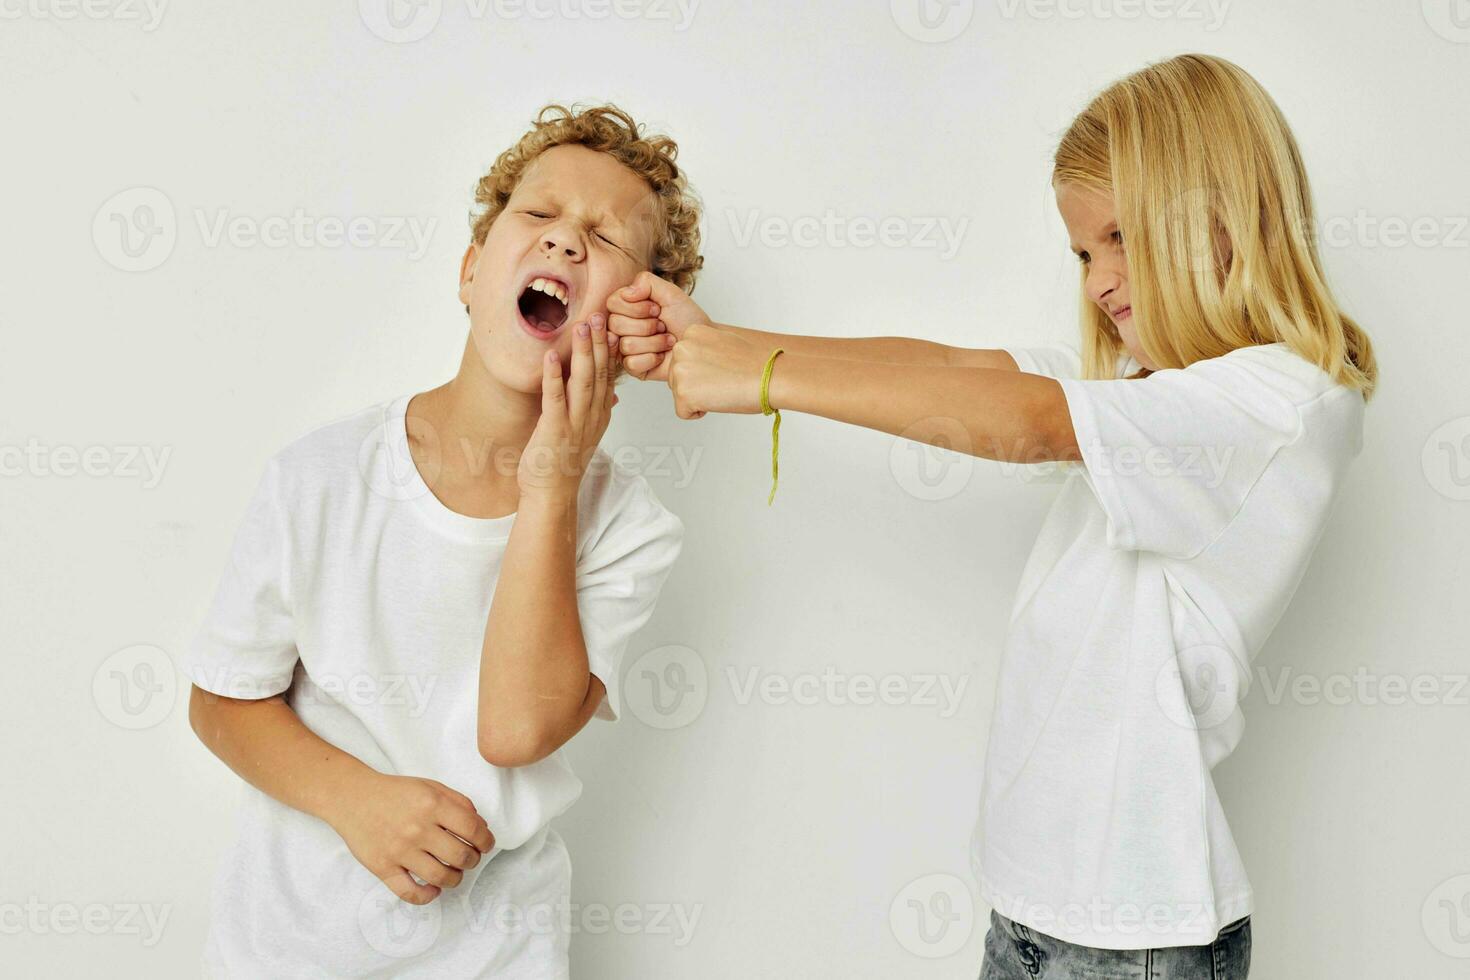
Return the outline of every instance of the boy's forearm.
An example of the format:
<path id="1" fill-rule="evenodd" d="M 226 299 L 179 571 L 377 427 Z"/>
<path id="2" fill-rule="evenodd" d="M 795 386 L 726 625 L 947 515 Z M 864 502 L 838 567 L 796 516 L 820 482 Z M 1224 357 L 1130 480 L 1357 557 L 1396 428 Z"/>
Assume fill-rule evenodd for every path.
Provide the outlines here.
<path id="1" fill-rule="evenodd" d="M 592 683 L 577 604 L 575 565 L 578 517 L 575 499 L 522 494 L 487 621 L 481 659 L 478 726 L 481 754 L 494 765 L 526 765 L 548 755 L 586 723 Z"/>
<path id="2" fill-rule="evenodd" d="M 1013 370 L 850 361 L 786 353 L 776 360 L 768 393 L 772 407 L 818 415 L 984 458 L 1026 463 L 1078 458 L 1074 431 L 1062 389 L 1054 380 Z"/>
<path id="3" fill-rule="evenodd" d="M 351 789 L 377 772 L 352 755 L 327 742 L 308 728 L 280 695 L 258 700 L 232 699 L 194 687 L 192 691 L 189 710 L 190 725 L 208 749 L 253 786 L 285 805 L 333 823 L 335 808 L 353 797 Z"/>

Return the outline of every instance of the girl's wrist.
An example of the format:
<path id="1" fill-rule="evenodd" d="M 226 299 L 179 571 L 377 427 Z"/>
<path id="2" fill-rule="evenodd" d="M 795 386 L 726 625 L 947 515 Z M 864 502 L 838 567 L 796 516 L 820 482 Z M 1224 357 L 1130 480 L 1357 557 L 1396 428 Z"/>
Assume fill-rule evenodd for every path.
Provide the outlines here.
<path id="1" fill-rule="evenodd" d="M 778 410 L 792 409 L 793 393 L 793 368 L 799 369 L 801 357 L 788 351 L 784 351 L 775 358 L 767 391 L 767 402 L 771 408 Z M 771 351 L 775 350 L 780 344 L 772 344 Z"/>

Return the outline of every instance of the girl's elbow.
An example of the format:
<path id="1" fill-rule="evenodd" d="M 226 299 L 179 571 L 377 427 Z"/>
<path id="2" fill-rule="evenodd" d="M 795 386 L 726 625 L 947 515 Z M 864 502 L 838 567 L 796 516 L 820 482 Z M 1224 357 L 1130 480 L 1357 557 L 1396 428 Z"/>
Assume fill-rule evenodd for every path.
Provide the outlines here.
<path id="1" fill-rule="evenodd" d="M 1080 460 L 1081 455 L 1069 406 L 1060 384 L 1052 381 L 1032 416 L 1036 424 L 1036 433 L 1034 437 L 1048 461 L 1073 462 Z"/>
<path id="2" fill-rule="evenodd" d="M 1076 461 L 1081 458 L 1069 409 L 1060 385 L 1050 378 L 1045 385 L 1028 385 L 1014 402 L 1003 430 L 1004 434 L 980 441 L 983 450 L 976 454 L 1012 463 L 1044 463 Z"/>

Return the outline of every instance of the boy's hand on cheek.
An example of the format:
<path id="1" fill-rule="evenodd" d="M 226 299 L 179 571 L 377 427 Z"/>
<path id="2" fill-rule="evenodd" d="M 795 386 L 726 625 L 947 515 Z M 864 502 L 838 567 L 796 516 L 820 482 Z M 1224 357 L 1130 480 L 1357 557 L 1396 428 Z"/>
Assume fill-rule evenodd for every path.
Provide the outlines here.
<path id="1" fill-rule="evenodd" d="M 569 378 L 563 379 L 561 361 L 552 350 L 543 356 L 542 413 L 522 454 L 517 473 L 521 494 L 548 496 L 560 500 L 575 500 L 582 477 L 610 421 L 611 410 L 618 400 L 611 378 L 614 356 L 609 351 L 609 338 L 601 314 L 594 314 L 590 322 L 573 326 L 573 360 Z"/>

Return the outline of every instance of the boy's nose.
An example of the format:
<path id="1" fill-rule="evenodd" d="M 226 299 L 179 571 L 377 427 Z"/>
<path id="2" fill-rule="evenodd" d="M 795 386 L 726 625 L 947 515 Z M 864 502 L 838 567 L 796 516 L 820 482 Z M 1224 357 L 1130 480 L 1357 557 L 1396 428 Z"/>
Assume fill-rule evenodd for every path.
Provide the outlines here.
<path id="1" fill-rule="evenodd" d="M 572 261 L 580 261 L 583 255 L 583 251 L 580 242 L 573 236 L 561 233 L 555 233 L 547 236 L 542 243 L 543 253 L 549 256 L 554 255 L 560 255 Z"/>

